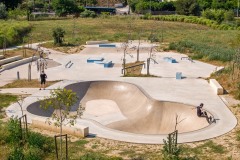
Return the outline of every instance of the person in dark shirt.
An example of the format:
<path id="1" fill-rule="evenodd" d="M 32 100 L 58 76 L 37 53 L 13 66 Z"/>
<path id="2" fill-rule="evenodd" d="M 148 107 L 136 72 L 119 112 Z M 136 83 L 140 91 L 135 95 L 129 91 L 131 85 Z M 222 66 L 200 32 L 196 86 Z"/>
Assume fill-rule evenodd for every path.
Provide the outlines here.
<path id="1" fill-rule="evenodd" d="M 202 110 L 204 104 L 202 103 L 198 106 L 197 107 L 197 115 L 198 117 L 202 117 L 206 116 L 204 112 Z"/>
<path id="2" fill-rule="evenodd" d="M 40 91 L 42 87 L 45 91 L 45 85 L 47 76 L 44 72 L 43 70 L 41 74 L 40 73 L 40 78 L 41 82 L 40 89 Z"/>

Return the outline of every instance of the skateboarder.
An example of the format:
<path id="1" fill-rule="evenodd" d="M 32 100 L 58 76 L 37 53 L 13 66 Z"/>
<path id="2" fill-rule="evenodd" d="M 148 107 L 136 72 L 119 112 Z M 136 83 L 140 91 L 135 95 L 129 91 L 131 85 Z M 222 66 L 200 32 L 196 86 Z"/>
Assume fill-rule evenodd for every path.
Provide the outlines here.
<path id="1" fill-rule="evenodd" d="M 197 107 L 197 116 L 200 117 L 206 117 L 207 115 L 207 113 L 202 111 L 204 110 L 202 109 L 204 104 L 202 103 L 198 106 Z"/>
<path id="2" fill-rule="evenodd" d="M 41 83 L 39 91 L 40 90 L 41 90 L 42 87 L 45 91 L 45 85 L 47 76 L 44 72 L 43 70 L 41 74 L 40 73 L 40 77 Z"/>

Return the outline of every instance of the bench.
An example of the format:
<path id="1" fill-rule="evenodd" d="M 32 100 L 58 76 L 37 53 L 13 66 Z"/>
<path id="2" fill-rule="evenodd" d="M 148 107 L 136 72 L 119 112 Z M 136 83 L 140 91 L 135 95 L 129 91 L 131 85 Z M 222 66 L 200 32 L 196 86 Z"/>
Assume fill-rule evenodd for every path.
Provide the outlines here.
<path id="1" fill-rule="evenodd" d="M 113 64 L 112 61 L 105 60 L 103 61 L 95 61 L 96 64 L 100 64 L 104 65 L 104 68 L 108 68 L 112 67 Z"/>
<path id="2" fill-rule="evenodd" d="M 80 125 L 76 126 L 71 126 L 73 127 L 66 126 L 62 126 L 63 135 L 64 134 L 68 134 L 79 137 L 84 137 L 88 136 L 89 132 L 89 127 L 84 126 Z M 40 119 L 35 117 L 35 118 L 32 119 L 32 126 L 35 127 L 39 128 L 44 129 L 55 132 L 59 132 L 59 127 L 55 126 L 54 123 L 49 124 L 44 121 L 40 120 Z"/>
<path id="3" fill-rule="evenodd" d="M 210 79 L 209 82 L 210 86 L 213 88 L 214 92 L 218 95 L 223 95 L 224 94 L 224 90 L 222 86 L 214 79 Z"/>

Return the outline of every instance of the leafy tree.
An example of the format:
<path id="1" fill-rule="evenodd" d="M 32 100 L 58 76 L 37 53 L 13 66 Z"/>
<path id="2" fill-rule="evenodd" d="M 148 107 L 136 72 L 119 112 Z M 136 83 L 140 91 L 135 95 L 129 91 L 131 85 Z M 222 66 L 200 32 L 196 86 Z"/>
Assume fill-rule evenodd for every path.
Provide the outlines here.
<path id="1" fill-rule="evenodd" d="M 62 16 L 66 16 L 68 14 L 75 14 L 80 12 L 80 11 L 77 4 L 72 0 L 53 0 L 52 3 L 53 8 L 55 11 L 57 15 Z"/>
<path id="2" fill-rule="evenodd" d="M 79 109 L 75 115 L 70 115 L 71 107 L 77 102 L 77 98 L 76 93 L 72 92 L 72 90 L 62 89 L 58 88 L 57 90 L 51 91 L 50 96 L 45 98 L 46 99 L 41 100 L 40 105 L 41 103 L 41 108 L 46 109 L 51 108 L 55 109 L 55 111 L 49 119 L 47 120 L 50 125 L 53 121 L 55 126 L 60 127 L 60 135 L 62 135 L 62 126 L 67 124 L 74 125 L 75 121 L 75 120 L 77 117 L 82 115 L 84 108 L 80 107 L 82 106 L 80 105 Z M 60 159 L 62 159 L 62 137 L 60 137 Z M 52 118 L 52 122 L 51 120 Z"/>
<path id="3" fill-rule="evenodd" d="M 7 17 L 7 12 L 5 4 L 1 3 L 0 4 L 0 19 L 6 19 Z"/>
<path id="4" fill-rule="evenodd" d="M 64 32 L 63 28 L 59 27 L 53 29 L 53 34 L 52 35 L 54 39 L 54 44 L 57 45 L 61 45 L 63 42 L 65 31 Z"/>
<path id="5" fill-rule="evenodd" d="M 190 16 L 188 15 L 193 15 L 197 16 L 200 15 L 200 8 L 196 0 L 177 0 L 175 5 L 176 7 L 176 12 L 181 15 L 185 15 Z"/>

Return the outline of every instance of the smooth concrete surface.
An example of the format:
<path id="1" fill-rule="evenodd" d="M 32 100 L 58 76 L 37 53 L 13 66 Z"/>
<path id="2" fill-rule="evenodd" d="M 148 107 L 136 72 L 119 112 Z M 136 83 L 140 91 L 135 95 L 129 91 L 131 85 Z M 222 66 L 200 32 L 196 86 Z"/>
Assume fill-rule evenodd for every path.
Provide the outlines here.
<path id="1" fill-rule="evenodd" d="M 53 111 L 43 111 L 38 107 L 38 115 L 34 115 L 36 109 L 30 106 L 35 106 L 38 101 L 49 95 L 51 90 L 60 87 L 65 87 L 69 89 L 75 89 L 82 88 L 78 95 L 79 99 L 78 103 L 86 98 L 87 93 L 92 81 L 115 81 L 131 83 L 139 88 L 145 96 L 158 101 L 165 101 L 176 102 L 194 106 L 204 103 L 204 108 L 212 114 L 216 119 L 216 123 L 199 130 L 179 134 L 179 143 L 197 141 L 208 139 L 224 134 L 230 131 L 236 126 L 237 122 L 236 118 L 220 98 L 211 87 L 206 80 L 202 79 L 210 76 L 210 74 L 219 69 L 218 67 L 197 61 L 191 62 L 187 60 L 181 60 L 181 57 L 186 57 L 186 55 L 172 52 L 155 52 L 154 56 L 158 64 L 150 63 L 150 73 L 159 76 L 155 78 L 139 77 L 122 77 L 121 71 L 121 67 L 123 56 L 121 45 L 116 43 L 117 48 L 100 48 L 94 45 L 88 46 L 79 53 L 70 55 L 48 49 L 41 48 L 51 53 L 48 57 L 61 65 L 44 70 L 48 76 L 48 80 L 63 80 L 63 81 L 53 85 L 45 90 L 39 91 L 24 99 L 23 108 L 28 117 L 29 122 L 31 123 L 31 119 L 37 117 L 44 121 L 46 120 L 46 112 L 50 116 Z M 98 97 L 102 99 L 93 99 L 85 102 L 92 110 L 96 105 L 103 106 L 103 110 L 110 110 L 98 112 L 98 110 L 90 111 L 87 109 L 84 115 L 83 119 L 77 119 L 76 127 L 81 125 L 89 127 L 89 133 L 96 136 L 128 142 L 156 144 L 163 143 L 162 140 L 167 138 L 167 134 L 155 134 L 157 135 L 131 133 L 124 131 L 120 131 L 106 126 L 127 119 L 126 112 L 122 112 L 120 106 L 114 99 L 110 100 L 103 97 Z M 27 78 L 27 65 L 23 65 L 0 73 L 0 85 L 16 79 L 16 72 L 19 71 L 21 78 Z M 86 60 L 90 57 L 96 57 L 103 57 L 112 61 L 115 65 L 111 68 L 103 68 L 97 64 L 87 64 Z M 15 103 L 8 107 L 6 111 L 8 116 L 21 116 L 20 107 Z M 140 52 L 140 60 L 146 60 L 149 56 L 149 49 L 152 45 L 143 43 Z M 132 62 L 136 61 L 136 51 L 131 49 L 126 57 L 127 62 Z M 178 61 L 178 63 L 172 64 L 164 61 L 162 57 L 172 57 Z M 38 78 L 39 74 L 36 69 L 36 67 L 33 63 L 32 72 L 32 78 Z M 175 79 L 176 72 L 182 72 L 184 77 L 181 81 Z M 65 68 L 65 65 L 71 60 L 75 64 L 70 68 Z M 71 112 L 75 112 L 79 105 L 75 105 Z M 146 73 L 146 69 L 143 69 L 142 73 Z M 77 83 L 80 87 L 73 87 Z M 100 94 L 103 90 L 96 90 Z M 31 45 L 36 48 L 38 44 Z M 133 42 L 131 47 L 135 47 Z M 192 125 L 196 125 L 193 120 Z"/>
<path id="2" fill-rule="evenodd" d="M 10 69 L 17 66 L 28 63 L 28 62 L 32 62 L 38 59 L 38 57 L 37 56 L 26 58 L 19 60 L 9 63 L 2 65 L 2 68 L 5 69 Z"/>

